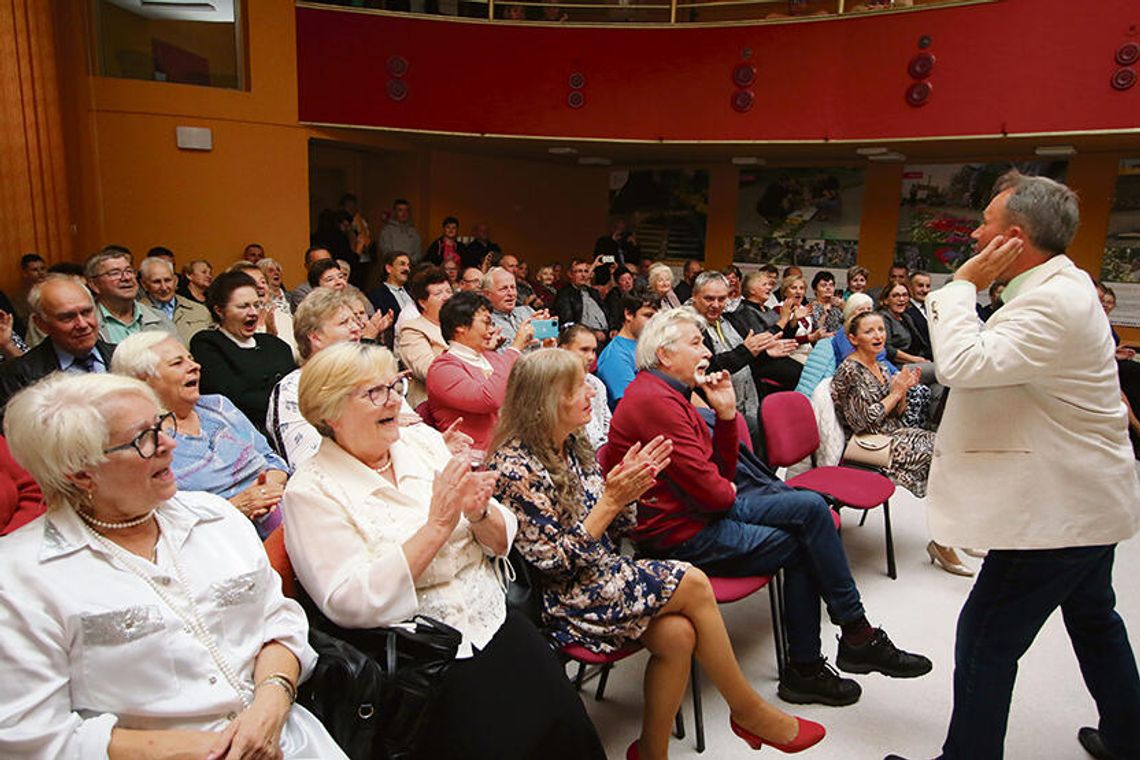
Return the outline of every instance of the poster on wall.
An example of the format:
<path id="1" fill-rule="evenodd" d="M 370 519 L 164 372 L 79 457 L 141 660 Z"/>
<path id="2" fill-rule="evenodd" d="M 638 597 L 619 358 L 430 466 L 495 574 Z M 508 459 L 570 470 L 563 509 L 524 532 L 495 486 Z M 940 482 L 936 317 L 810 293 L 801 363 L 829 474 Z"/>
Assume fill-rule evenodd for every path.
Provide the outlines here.
<path id="1" fill-rule="evenodd" d="M 1110 315 L 1111 322 L 1116 325 L 1140 327 L 1140 158 L 1121 160 L 1114 194 L 1100 275 L 1100 279 L 1114 291 L 1116 296 L 1116 308 Z"/>
<path id="2" fill-rule="evenodd" d="M 864 178 L 863 169 L 842 167 L 796 168 L 746 169 L 740 173 L 734 260 L 741 265 L 765 263 L 817 267 L 843 270 L 855 263 L 863 204 Z"/>
<path id="3" fill-rule="evenodd" d="M 1062 181 L 1068 164 L 1064 161 L 1014 163 L 913 165 L 904 167 L 895 260 L 905 263 L 910 270 L 923 270 L 936 274 L 951 273 L 973 253 L 972 231 L 979 225 L 996 179 L 1014 167 L 1024 174 L 1045 176 Z M 886 273 L 872 273 L 876 280 Z"/>
<path id="4" fill-rule="evenodd" d="M 656 259 L 704 259 L 709 180 L 707 171 L 675 169 L 613 171 L 610 175 L 609 211 L 611 223 L 621 218 L 627 222 L 643 255 Z"/>

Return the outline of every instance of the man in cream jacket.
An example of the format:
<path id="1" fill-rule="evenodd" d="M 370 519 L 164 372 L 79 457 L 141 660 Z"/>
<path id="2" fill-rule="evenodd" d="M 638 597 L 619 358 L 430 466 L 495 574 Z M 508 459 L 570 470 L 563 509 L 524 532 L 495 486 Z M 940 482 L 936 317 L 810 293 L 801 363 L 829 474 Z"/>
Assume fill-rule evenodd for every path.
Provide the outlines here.
<path id="1" fill-rule="evenodd" d="M 1099 727 L 1081 729 L 1077 739 L 1096 758 L 1134 758 L 1140 750 L 1140 681 L 1124 623 L 1115 611 L 1112 572 L 1115 544 L 1134 535 L 1140 522 L 1140 493 L 1120 394 L 1109 327 L 1090 278 L 1064 254 L 1080 221 L 1075 193 L 1055 181 L 1011 172 L 1000 179 L 974 238 L 981 252 L 958 269 L 952 282 L 928 298 L 927 309 L 937 377 L 951 390 L 936 442 L 928 489 L 930 532 L 938 543 L 990 550 L 959 619 L 955 652 L 954 705 L 942 760 L 990 760 L 1001 758 L 1017 664 L 1050 614 L 1060 606 L 1085 682 L 1100 711 Z M 975 315 L 976 292 L 996 281 L 1008 281 L 1003 306 L 984 326 Z"/>

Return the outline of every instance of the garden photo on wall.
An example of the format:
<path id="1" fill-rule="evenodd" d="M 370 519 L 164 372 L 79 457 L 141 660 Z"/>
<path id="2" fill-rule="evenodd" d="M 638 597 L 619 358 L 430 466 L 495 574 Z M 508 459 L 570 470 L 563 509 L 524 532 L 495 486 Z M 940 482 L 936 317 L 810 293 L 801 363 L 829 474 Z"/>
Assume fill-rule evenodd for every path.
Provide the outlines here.
<path id="1" fill-rule="evenodd" d="M 609 211 L 611 221 L 624 218 L 635 235 L 642 255 L 657 259 L 703 259 L 708 207 L 708 171 L 674 169 L 615 171 L 610 173 Z"/>
<path id="2" fill-rule="evenodd" d="M 855 262 L 863 203 L 864 178 L 862 169 L 842 167 L 788 168 L 744 169 L 740 174 L 734 260 L 741 263 L 771 263 L 846 269 Z"/>
<path id="3" fill-rule="evenodd" d="M 903 262 L 910 270 L 922 270 L 934 273 L 951 273 L 972 254 L 973 244 L 970 234 L 978 226 L 996 180 L 1005 172 L 1015 167 L 1024 174 L 1044 176 L 1063 181 L 1068 162 L 1049 162 L 913 165 L 904 168 L 895 261 Z"/>
<path id="4" fill-rule="evenodd" d="M 1116 309 L 1109 315 L 1113 325 L 1140 326 L 1140 159 L 1126 159 L 1120 163 L 1110 216 L 1100 277 L 1116 294 Z"/>

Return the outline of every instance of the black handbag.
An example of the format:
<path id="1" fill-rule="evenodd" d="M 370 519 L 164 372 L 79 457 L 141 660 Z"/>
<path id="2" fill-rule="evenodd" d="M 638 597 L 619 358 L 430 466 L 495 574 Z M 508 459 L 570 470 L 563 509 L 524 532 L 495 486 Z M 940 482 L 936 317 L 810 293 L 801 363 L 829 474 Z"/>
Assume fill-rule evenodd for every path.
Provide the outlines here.
<path id="1" fill-rule="evenodd" d="M 336 625 L 321 613 L 309 599 L 302 599 L 302 605 L 309 614 L 311 643 L 316 632 L 347 645 L 369 659 L 379 672 L 378 684 L 373 671 L 367 670 L 373 691 L 351 692 L 342 696 L 335 704 L 322 703 L 313 712 L 333 732 L 325 717 L 331 712 L 338 714 L 329 717 L 333 725 L 347 722 L 369 730 L 374 724 L 380 747 L 366 738 L 349 740 L 348 744 L 364 752 L 373 747 L 372 754 L 353 754 L 337 734 L 333 735 L 353 760 L 378 757 L 399 760 L 413 758 L 425 730 L 432 720 L 446 672 L 454 660 L 461 638 L 459 630 L 431 618 L 420 616 L 393 626 L 368 629 L 347 629 Z M 375 717 L 361 718 L 368 704 L 374 708 Z M 367 669 L 349 664 L 343 667 L 363 674 Z M 335 657 L 341 657 L 342 651 L 325 647 Z"/>
<path id="2" fill-rule="evenodd" d="M 537 627 L 542 627 L 541 587 L 537 582 L 537 573 L 532 570 L 515 547 L 513 547 L 504 561 L 511 567 L 506 584 L 506 603 L 509 610 L 513 610 L 524 616 Z"/>
<path id="3" fill-rule="evenodd" d="M 317 629 L 310 629 L 309 641 L 319 655 L 313 674 L 298 689 L 297 701 L 316 716 L 351 760 L 384 760 L 390 757 L 381 736 L 378 706 L 384 692 L 386 675 L 377 662 L 346 642 Z"/>

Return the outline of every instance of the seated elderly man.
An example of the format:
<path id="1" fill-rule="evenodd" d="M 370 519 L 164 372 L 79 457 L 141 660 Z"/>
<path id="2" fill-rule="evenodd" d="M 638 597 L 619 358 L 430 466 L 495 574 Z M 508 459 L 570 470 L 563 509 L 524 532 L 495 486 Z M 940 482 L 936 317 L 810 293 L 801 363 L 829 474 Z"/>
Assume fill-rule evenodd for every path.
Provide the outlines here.
<path id="1" fill-rule="evenodd" d="M 639 503 L 636 529 L 631 535 L 644 555 L 689 561 L 713 576 L 771 575 L 785 569 L 789 664 L 780 680 L 778 695 L 787 702 L 850 705 L 859 699 L 862 690 L 856 681 L 839 677 L 820 654 L 820 599 L 826 604 L 832 622 L 841 628 L 836 665 L 851 674 L 876 672 L 903 678 L 922 676 L 932 668 L 927 658 L 898 650 L 883 630 L 870 626 L 826 502 L 817 494 L 788 488 L 756 457 L 739 445 L 737 399 L 727 371 L 707 373 L 712 356 L 703 339 L 707 323 L 693 311 L 683 308 L 659 312 L 644 329 L 637 346 L 638 375 L 628 387 L 613 417 L 603 465 L 606 470 L 622 460 L 631 447 L 663 436 L 673 441 L 671 462 Z M 690 400 L 695 391 L 716 414 L 712 430 Z"/>
<path id="2" fill-rule="evenodd" d="M 499 329 L 504 340 L 498 348 L 502 352 L 512 342 L 521 325 L 530 317 L 535 314 L 535 309 L 518 303 L 517 283 L 513 274 L 505 268 L 497 266 L 490 269 L 484 277 L 482 285 L 484 293 L 491 305 L 491 316 L 493 325 Z M 546 318 L 540 315 L 536 318 Z"/>
<path id="3" fill-rule="evenodd" d="M 768 359 L 788 356 L 796 347 L 795 341 L 783 340 L 769 332 L 764 331 L 757 333 L 750 330 L 743 336 L 728 319 L 723 318 L 730 298 L 729 280 L 721 272 L 709 271 L 699 274 L 694 282 L 691 300 L 693 309 L 705 320 L 704 344 L 712 355 L 709 364 L 709 372 L 725 370 L 731 377 L 738 409 L 743 415 L 755 449 L 762 452 L 764 443 L 759 416 L 760 391 L 756 376 L 763 371 L 753 365 L 763 365 Z"/>
<path id="4" fill-rule="evenodd" d="M 130 253 L 120 249 L 108 247 L 88 258 L 85 264 L 85 275 L 90 289 L 95 294 L 100 336 L 106 342 L 116 344 L 133 334 L 144 331 L 157 330 L 163 331 L 177 338 L 179 334 L 172 321 L 156 309 L 137 300 L 139 288 Z"/>
<path id="5" fill-rule="evenodd" d="M 212 320 L 205 306 L 190 299 L 176 295 L 177 280 L 173 266 L 167 259 L 152 255 L 141 262 L 138 274 L 140 284 L 145 294 L 141 302 L 154 308 L 172 321 L 183 344 L 188 345 L 190 340 L 198 331 L 212 327 Z"/>
<path id="6" fill-rule="evenodd" d="M 569 285 L 560 290 L 555 299 L 553 310 L 560 320 L 561 327 L 581 323 L 594 330 L 600 344 L 608 338 L 608 321 L 601 296 L 596 289 L 590 286 L 593 269 L 598 265 L 580 258 L 574 258 L 571 262 L 568 274 Z"/>
<path id="7" fill-rule="evenodd" d="M 28 296 L 33 322 L 47 336 L 36 347 L 21 356 L 0 362 L 0 420 L 3 407 L 17 391 L 34 383 L 53 372 L 107 372 L 114 346 L 100 339 L 95 304 L 91 294 L 79 278 L 61 274 L 50 274 L 32 287 Z"/>

